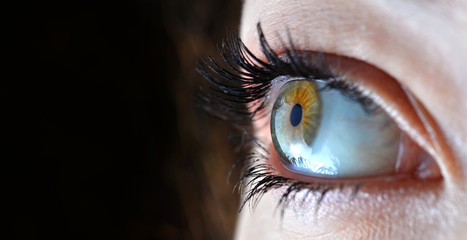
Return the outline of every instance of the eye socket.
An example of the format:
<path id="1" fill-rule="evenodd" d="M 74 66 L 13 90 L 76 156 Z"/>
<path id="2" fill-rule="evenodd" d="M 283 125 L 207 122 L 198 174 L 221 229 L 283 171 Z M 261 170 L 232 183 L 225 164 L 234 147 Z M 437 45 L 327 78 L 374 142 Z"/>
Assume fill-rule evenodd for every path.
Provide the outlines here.
<path id="1" fill-rule="evenodd" d="M 388 75 L 372 66 L 357 60 L 332 55 L 327 57 L 329 66 L 338 74 L 345 76 L 330 83 L 326 80 L 292 78 L 281 85 L 271 111 L 270 126 L 270 135 L 276 156 L 270 161 L 281 175 L 303 181 L 316 181 L 320 178 L 331 179 L 347 179 L 395 177 L 436 178 L 441 176 L 439 168 L 432 156 L 426 150 L 428 143 L 420 140 L 426 134 L 421 122 L 400 85 Z M 417 143 L 412 138 L 419 138 Z"/>
<path id="2" fill-rule="evenodd" d="M 262 56 L 257 56 L 247 48 L 238 37 L 231 35 L 220 46 L 219 50 L 226 67 L 222 66 L 212 58 L 201 60 L 197 70 L 209 83 L 209 88 L 202 88 L 196 99 L 199 107 L 211 116 L 231 122 L 242 131 L 241 145 L 238 149 L 249 150 L 241 159 L 245 163 L 239 183 L 241 190 L 249 189 L 242 206 L 253 199 L 257 199 L 270 190 L 287 186 L 279 203 L 287 202 L 291 194 L 306 189 L 315 192 L 321 192 L 321 200 L 325 193 L 337 187 L 340 191 L 346 186 L 354 187 L 354 193 L 364 184 L 367 189 L 374 187 L 371 191 L 378 191 L 385 188 L 399 187 L 401 182 L 407 183 L 412 187 L 419 188 L 409 178 L 422 179 L 429 178 L 437 180 L 443 176 L 434 157 L 440 160 L 445 171 L 444 152 L 437 143 L 443 143 L 443 139 L 438 137 L 435 122 L 421 104 L 396 80 L 376 67 L 357 59 L 320 52 L 304 51 L 295 48 L 291 39 L 288 45 L 283 43 L 282 49 L 272 48 L 268 43 L 258 23 L 258 31 Z M 307 169 L 294 169 L 289 159 L 279 156 L 285 150 L 275 151 L 272 134 L 276 134 L 276 145 L 284 146 L 281 140 L 294 137 L 286 135 L 277 137 L 277 127 L 284 121 L 296 126 L 306 122 L 303 118 L 309 115 L 310 107 L 305 104 L 292 104 L 288 111 L 294 111 L 294 116 L 279 114 L 277 120 L 271 119 L 273 106 L 279 95 L 287 90 L 289 82 L 306 83 L 309 94 L 293 97 L 300 100 L 315 99 L 322 101 L 322 93 L 340 91 L 339 97 L 346 97 L 364 104 L 365 111 L 381 109 L 383 118 L 390 118 L 398 128 L 399 138 L 396 158 L 388 160 L 390 167 L 371 172 L 384 164 L 381 160 L 371 167 L 355 168 L 351 165 L 343 175 L 330 175 L 318 174 Z M 309 141 L 313 145 L 320 129 L 311 123 L 301 134 L 311 137 Z M 320 119 L 312 122 L 322 124 L 322 115 L 327 108 L 323 103 L 315 102 L 320 106 Z M 276 127 L 271 130 L 271 120 Z M 289 92 L 297 92 L 292 87 Z M 389 134 L 397 135 L 395 130 Z"/>

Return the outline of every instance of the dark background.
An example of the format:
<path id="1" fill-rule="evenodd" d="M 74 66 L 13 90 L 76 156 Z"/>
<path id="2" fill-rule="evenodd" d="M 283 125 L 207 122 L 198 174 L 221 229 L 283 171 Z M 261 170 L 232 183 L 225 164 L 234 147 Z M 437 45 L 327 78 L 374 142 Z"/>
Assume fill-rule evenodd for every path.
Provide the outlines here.
<path id="1" fill-rule="evenodd" d="M 149 0 L 128 1 L 74 1 L 18 3 L 15 7 L 4 9 L 13 13 L 6 23 L 13 44 L 17 46 L 6 66 L 12 74 L 2 81 L 0 92 L 2 117 L 5 121 L 1 129 L 3 172 L 8 211 L 13 214 L 8 219 L 14 239 L 228 239 L 232 237 L 238 206 L 238 195 L 232 192 L 233 182 L 228 184 L 227 175 L 236 156 L 227 137 L 231 130 L 226 124 L 208 119 L 197 111 L 193 103 L 193 94 L 198 86 L 204 83 L 194 69 L 197 59 L 202 56 L 215 55 L 215 44 L 221 40 L 228 26 L 235 30 L 239 27 L 240 1 L 200 0 L 196 1 L 182 0 L 161 1 Z"/>

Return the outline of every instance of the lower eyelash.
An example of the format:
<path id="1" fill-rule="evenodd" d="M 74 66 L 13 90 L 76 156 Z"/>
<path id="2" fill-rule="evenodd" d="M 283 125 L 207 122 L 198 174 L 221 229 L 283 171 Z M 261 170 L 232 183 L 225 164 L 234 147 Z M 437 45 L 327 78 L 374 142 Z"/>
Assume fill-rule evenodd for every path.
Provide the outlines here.
<path id="1" fill-rule="evenodd" d="M 264 146 L 252 137 L 248 137 L 251 142 L 244 142 L 245 146 L 253 147 L 254 149 L 247 152 L 243 158 L 243 169 L 239 180 L 235 187 L 240 193 L 245 196 L 240 206 L 239 212 L 248 204 L 251 208 L 255 208 L 264 194 L 271 190 L 286 187 L 277 204 L 277 208 L 280 209 L 282 217 L 285 210 L 291 203 L 299 202 L 304 205 L 306 198 L 313 193 L 319 193 L 316 203 L 315 212 L 317 212 L 321 204 L 327 193 L 336 190 L 340 193 L 345 189 L 349 188 L 353 190 L 349 200 L 352 200 L 357 194 L 362 182 L 354 183 L 318 182 L 305 182 L 292 179 L 275 174 L 275 170 L 268 161 L 269 153 Z M 297 197 L 297 193 L 304 191 L 306 192 L 301 199 Z"/>

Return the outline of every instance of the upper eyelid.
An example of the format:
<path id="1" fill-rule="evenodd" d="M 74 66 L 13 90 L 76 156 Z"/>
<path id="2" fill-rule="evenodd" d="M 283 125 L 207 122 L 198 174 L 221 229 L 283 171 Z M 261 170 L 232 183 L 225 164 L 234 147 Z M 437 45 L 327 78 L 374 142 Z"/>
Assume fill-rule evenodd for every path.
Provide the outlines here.
<path id="1" fill-rule="evenodd" d="M 411 1 L 387 2 L 380 2 L 354 1 L 350 4 L 335 3 L 336 1 L 331 0 L 322 2 L 309 1 L 303 2 L 289 1 L 287 5 L 279 2 L 274 2 L 267 8 L 255 8 L 248 5 L 249 0 L 244 8 L 241 32 L 241 38 L 255 54 L 260 55 L 261 52 L 257 44 L 258 37 L 255 24 L 259 21 L 263 23 L 264 31 L 274 49 L 281 45 L 281 38 L 286 40 L 289 33 L 301 40 L 296 42 L 298 49 L 317 51 L 324 49 L 329 53 L 357 58 L 365 60 L 369 58 L 374 59 L 373 64 L 381 69 L 387 70 L 388 65 L 384 63 L 384 58 L 377 59 L 376 54 L 383 51 L 386 59 L 393 50 L 404 54 L 400 60 L 404 62 L 405 66 L 418 61 L 417 56 L 422 56 L 422 59 L 434 59 L 449 63 L 453 54 L 446 51 L 442 45 L 436 45 L 437 42 L 452 42 L 450 40 L 463 41 L 464 37 L 455 34 L 448 24 L 459 23 L 455 21 L 449 22 L 443 21 L 445 12 L 441 11 L 434 15 L 421 11 L 416 13 L 424 16 L 414 16 L 414 12 L 403 7 L 397 8 L 397 4 L 411 3 Z M 428 21 L 438 28 L 424 28 Z M 437 69 L 444 66 L 434 65 L 430 70 Z M 280 11 L 267 11 L 271 9 L 280 9 Z M 407 24 L 406 19 L 410 19 L 411 24 Z M 444 74 L 436 74 L 443 75 L 451 71 L 444 70 Z M 378 52 L 371 51 L 372 48 L 378 50 Z M 422 33 L 415 31 L 423 29 Z M 333 22 L 326 19 L 333 18 Z M 251 11 L 257 11 L 253 15 Z M 423 48 L 420 43 L 424 44 Z"/>
<path id="2" fill-rule="evenodd" d="M 242 111 L 244 114 L 250 112 L 249 121 L 259 112 L 267 113 L 267 111 L 263 111 L 270 103 L 271 93 L 270 89 L 281 89 L 273 86 L 285 83 L 284 79 L 291 80 L 298 78 L 318 80 L 317 79 L 337 81 L 343 81 L 342 77 L 331 69 L 335 69 L 335 65 L 331 68 L 324 53 L 320 52 L 319 53 L 295 49 L 291 36 L 287 35 L 289 40 L 287 46 L 282 40 L 279 48 L 271 47 L 265 37 L 262 30 L 260 23 L 258 23 L 257 28 L 259 35 L 260 45 L 262 48 L 262 57 L 257 56 L 246 47 L 241 40 L 233 35 L 229 35 L 227 41 L 223 43 L 219 49 L 221 55 L 228 68 L 224 68 L 211 58 L 208 58 L 210 62 L 202 61 L 197 70 L 216 87 L 219 89 L 220 100 L 232 101 L 235 97 L 242 99 L 244 109 L 235 109 L 234 112 Z M 221 79 L 216 79 L 215 75 L 219 75 Z M 223 79 L 227 82 L 223 84 Z"/>

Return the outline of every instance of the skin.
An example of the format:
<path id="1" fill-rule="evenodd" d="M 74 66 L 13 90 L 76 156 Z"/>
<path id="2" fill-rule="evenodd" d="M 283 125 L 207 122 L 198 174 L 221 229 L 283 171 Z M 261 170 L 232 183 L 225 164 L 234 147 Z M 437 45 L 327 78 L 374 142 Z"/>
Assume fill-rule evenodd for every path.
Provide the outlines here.
<path id="1" fill-rule="evenodd" d="M 239 215 L 235 239 L 467 239 L 467 154 L 467 150 L 464 146 L 467 142 L 467 11 L 467 1 L 419 1 L 357 0 L 353 1 L 335 0 L 320 1 L 272 0 L 266 1 L 246 0 L 243 9 L 240 34 L 247 47 L 257 56 L 262 56 L 256 28 L 256 23 L 260 22 L 270 45 L 279 52 L 282 39 L 287 39 L 287 29 L 291 34 L 296 49 L 307 51 L 322 51 L 326 53 L 355 59 L 380 70 L 405 87 L 417 99 L 418 111 L 425 117 L 424 121 L 398 121 L 400 127 L 434 158 L 441 172 L 442 179 L 405 180 L 384 182 L 376 181 L 364 185 L 351 201 L 351 189 L 329 192 L 316 210 L 319 193 L 312 194 L 303 201 L 293 200 L 282 217 L 275 209 L 285 187 L 271 190 L 264 195 L 255 208 L 245 208 Z M 394 118 L 403 119 L 414 114 L 415 110 L 399 103 L 399 109 L 390 114 Z M 396 98 L 384 97 L 392 94 L 384 91 L 384 85 L 380 83 L 380 90 L 376 87 L 371 89 L 374 95 L 382 97 L 383 103 L 394 104 Z M 267 142 L 270 137 L 263 123 L 256 123 L 258 137 Z"/>

